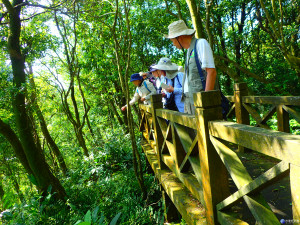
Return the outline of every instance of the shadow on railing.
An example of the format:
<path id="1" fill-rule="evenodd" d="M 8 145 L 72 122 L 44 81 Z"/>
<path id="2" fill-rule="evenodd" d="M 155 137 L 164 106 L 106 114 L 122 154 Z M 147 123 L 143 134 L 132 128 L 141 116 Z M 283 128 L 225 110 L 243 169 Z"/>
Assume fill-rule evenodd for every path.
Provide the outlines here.
<path id="1" fill-rule="evenodd" d="M 260 191 L 277 182 L 282 178 L 290 175 L 293 216 L 294 221 L 300 221 L 300 140 L 300 136 L 231 122 L 223 121 L 220 104 L 220 95 L 218 91 L 210 91 L 194 94 L 194 101 L 196 108 L 196 115 L 189 115 L 164 109 L 162 109 L 161 95 L 151 96 L 152 106 L 140 105 L 142 117 L 140 127 L 146 141 L 155 151 L 159 169 L 155 171 L 157 177 L 162 170 L 170 170 L 181 181 L 194 197 L 200 201 L 205 209 L 206 224 L 247 224 L 246 222 L 234 217 L 232 207 L 241 201 L 245 202 L 258 224 L 280 224 L 278 219 L 260 193 Z M 272 157 L 282 161 L 253 180 L 245 168 L 236 151 L 232 149 L 228 143 L 232 143 L 252 150 Z M 247 109 L 246 104 L 250 103 L 251 96 L 242 97 L 235 91 L 235 98 L 241 100 L 234 103 L 238 122 L 245 122 L 243 115 Z M 189 224 L 201 224 L 188 219 L 189 215 L 180 208 L 176 206 L 180 213 Z M 228 173 L 235 184 L 238 190 L 230 194 Z M 279 107 L 284 108 L 281 101 Z M 257 102 L 264 98 L 257 98 Z M 169 196 L 172 200 L 175 196 Z M 239 115 L 241 120 L 238 120 Z"/>

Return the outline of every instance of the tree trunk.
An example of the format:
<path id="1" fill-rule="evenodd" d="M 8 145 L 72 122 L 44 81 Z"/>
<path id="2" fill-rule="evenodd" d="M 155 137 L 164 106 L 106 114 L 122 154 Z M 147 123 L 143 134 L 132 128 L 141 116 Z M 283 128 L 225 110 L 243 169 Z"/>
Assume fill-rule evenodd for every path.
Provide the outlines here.
<path id="1" fill-rule="evenodd" d="M 196 31 L 196 38 L 206 38 L 204 30 L 203 22 L 202 21 L 198 10 L 197 9 L 196 1 L 194 0 L 186 0 L 187 3 L 189 8 L 190 13 L 194 27 Z"/>
<path id="2" fill-rule="evenodd" d="M 69 87 L 66 94 L 63 89 L 62 96 L 62 101 L 63 107 L 68 119 L 72 123 L 75 133 L 76 137 L 80 146 L 83 150 L 85 156 L 89 157 L 89 153 L 87 148 L 82 130 L 88 113 L 89 109 L 80 86 L 80 81 L 79 77 L 80 71 L 78 64 L 76 50 L 77 39 L 76 26 L 76 19 L 74 19 L 73 23 L 74 31 L 73 29 L 74 41 L 74 45 L 73 47 L 67 39 L 68 37 L 65 32 L 63 33 L 60 27 L 58 18 L 55 11 L 54 16 L 57 28 L 61 37 L 63 41 L 64 48 L 67 61 L 67 67 L 70 77 L 70 82 Z M 84 115 L 81 122 L 78 107 L 75 96 L 75 76 L 78 82 L 80 92 L 83 100 L 84 110 Z M 73 108 L 74 116 L 70 109 L 69 102 L 68 104 L 68 99 L 69 93 L 71 98 Z M 64 31 L 67 30 L 63 21 L 62 26 Z M 74 13 L 75 17 L 77 17 L 77 12 Z M 74 11 L 76 11 L 75 8 L 75 1 L 74 4 Z"/>
<path id="3" fill-rule="evenodd" d="M 35 144 L 33 136 L 32 124 L 30 122 L 27 112 L 25 100 L 26 87 L 25 74 L 24 67 L 25 69 L 25 63 L 20 48 L 20 41 L 21 25 L 20 16 L 21 6 L 14 7 L 24 2 L 21 0 L 16 0 L 13 5 L 7 0 L 2 0 L 8 11 L 10 20 L 9 25 L 10 32 L 8 40 L 8 49 L 12 65 L 15 93 L 13 93 L 13 104 L 16 123 L 23 149 L 34 177 L 38 189 L 41 191 L 42 195 L 46 195 L 48 187 L 51 185 L 56 198 L 64 200 L 66 193 L 60 182 L 51 172 L 47 163 Z"/>
<path id="4" fill-rule="evenodd" d="M 115 30 L 118 18 L 119 12 L 119 4 L 118 0 L 116 0 L 116 8 L 114 24 L 112 29 L 112 33 L 114 41 L 115 47 L 115 52 L 119 77 L 123 93 L 126 95 L 127 109 L 128 127 L 130 134 L 133 156 L 133 163 L 135 174 L 137 178 L 144 199 L 146 199 L 147 193 L 144 183 L 143 178 L 143 173 L 140 160 L 139 154 L 137 148 L 132 119 L 131 108 L 129 102 L 130 97 L 129 94 L 128 81 L 127 83 L 128 76 L 128 72 L 130 64 L 130 60 L 131 44 L 132 43 L 130 27 L 128 16 L 128 12 L 129 10 L 126 6 L 125 0 L 123 0 L 127 31 L 128 39 L 126 43 L 128 43 L 127 48 L 127 58 L 126 63 L 125 72 L 121 72 L 120 53 L 121 49 L 119 49 L 118 41 Z"/>
<path id="5" fill-rule="evenodd" d="M 17 158 L 19 159 L 25 170 L 29 175 L 33 173 L 30 167 L 29 163 L 27 159 L 22 145 L 19 139 L 15 133 L 8 124 L 4 123 L 0 118 L 0 132 L 7 140 L 11 145 Z"/>
<path id="6" fill-rule="evenodd" d="M 68 169 L 67 168 L 66 164 L 62 155 L 58 147 L 53 139 L 50 134 L 48 130 L 46 122 L 42 113 L 36 100 L 36 88 L 33 76 L 32 75 L 32 69 L 30 68 L 30 76 L 29 80 L 32 88 L 31 101 L 31 102 L 36 113 L 41 127 L 42 132 L 46 140 L 49 144 L 59 163 L 61 169 L 64 175 L 66 175 Z"/>

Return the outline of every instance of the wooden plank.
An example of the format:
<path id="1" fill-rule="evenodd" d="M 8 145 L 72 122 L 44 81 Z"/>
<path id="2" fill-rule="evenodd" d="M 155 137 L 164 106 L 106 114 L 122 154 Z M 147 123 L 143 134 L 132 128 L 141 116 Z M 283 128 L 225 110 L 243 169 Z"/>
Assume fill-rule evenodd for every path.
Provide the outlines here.
<path id="1" fill-rule="evenodd" d="M 168 149 L 169 153 L 173 160 L 176 160 L 176 149 L 172 142 L 166 140 L 166 145 Z"/>
<path id="2" fill-rule="evenodd" d="M 171 121 L 185 126 L 194 129 L 196 129 L 196 121 L 195 116 L 174 111 L 165 109 L 157 109 L 156 111 L 157 115 L 156 113 L 157 116 Z"/>
<path id="3" fill-rule="evenodd" d="M 230 102 L 234 103 L 234 95 L 230 95 L 232 96 L 225 96 Z"/>
<path id="4" fill-rule="evenodd" d="M 213 121 L 209 123 L 209 130 L 211 135 L 218 138 L 237 144 L 238 144 L 269 156 L 288 162 L 292 163 L 296 165 L 300 165 L 300 135 L 295 135 L 289 134 L 282 132 L 264 129 L 236 123 L 224 121 Z"/>
<path id="5" fill-rule="evenodd" d="M 265 124 L 267 120 L 268 120 L 273 116 L 276 111 L 276 106 L 272 106 L 269 110 L 263 117 L 260 122 L 261 124 Z"/>
<path id="6" fill-rule="evenodd" d="M 277 225 L 281 225 L 281 224 L 275 215 L 272 211 L 270 207 L 261 195 L 255 195 L 253 196 L 245 196 L 243 197 L 251 212 L 254 217 L 257 221 L 258 224 L 264 224 Z"/>
<path id="7" fill-rule="evenodd" d="M 270 129 L 270 127 L 269 126 L 265 124 L 261 124 L 260 122 L 262 119 L 257 111 L 254 109 L 249 105 L 245 103 L 242 103 L 245 108 L 251 115 L 253 117 L 257 124 L 256 125 L 266 129 Z"/>
<path id="8" fill-rule="evenodd" d="M 244 96 L 241 100 L 245 103 L 257 103 L 264 104 L 281 105 L 289 105 L 300 106 L 300 96 Z"/>
<path id="9" fill-rule="evenodd" d="M 179 168 L 186 155 L 186 152 L 183 147 L 181 143 L 180 138 L 177 131 L 176 130 L 175 125 L 176 127 L 175 123 L 171 122 L 170 122 L 172 125 L 173 143 L 175 147 L 175 155 L 176 153 L 175 161 L 177 169 L 179 170 Z"/>
<path id="10" fill-rule="evenodd" d="M 300 223 L 300 178 L 300 167 L 292 164 L 290 166 L 290 178 L 291 190 L 292 202 L 293 218 L 295 221 L 299 221 Z"/>
<path id="11" fill-rule="evenodd" d="M 205 210 L 201 203 L 196 199 L 192 196 L 190 191 L 176 177 L 174 173 L 168 170 L 161 170 L 158 165 L 158 157 L 153 149 L 149 145 L 145 144 L 142 147 L 149 162 L 154 171 L 156 176 L 170 198 L 184 219 L 188 224 L 195 225 L 201 225 L 206 224 Z M 185 182 L 190 184 L 188 186 L 196 193 L 201 191 L 201 189 L 195 180 L 190 176 L 185 176 Z"/>
<path id="12" fill-rule="evenodd" d="M 189 151 L 191 144 L 192 146 L 193 141 L 190 135 L 189 134 L 187 129 L 190 129 L 182 125 L 175 123 L 174 122 L 174 127 L 180 139 L 180 143 L 181 142 L 184 149 L 186 153 Z"/>
<path id="13" fill-rule="evenodd" d="M 144 126 L 145 120 L 145 113 L 142 113 L 142 116 L 139 128 L 140 133 L 141 132 L 145 129 L 145 124 Z"/>
<path id="14" fill-rule="evenodd" d="M 230 207 L 237 202 L 245 195 L 251 194 L 253 192 L 257 192 L 274 183 L 279 180 L 288 175 L 289 171 L 289 164 L 283 161 L 281 162 L 264 173 L 248 184 L 242 187 L 237 191 L 226 199 L 218 204 L 217 207 L 218 210 L 223 210 Z"/>
<path id="15" fill-rule="evenodd" d="M 284 110 L 283 105 L 279 105 L 276 107 L 277 115 L 277 121 L 278 131 L 280 131 L 290 133 L 289 118 L 289 114 Z"/>
<path id="16" fill-rule="evenodd" d="M 183 172 L 187 170 L 189 168 L 186 168 L 190 165 L 188 160 L 192 152 L 197 151 L 194 149 L 198 149 L 196 145 L 198 140 L 197 137 L 196 137 L 190 146 L 186 155 L 183 161 L 180 166 L 180 171 Z"/>
<path id="17" fill-rule="evenodd" d="M 230 109 L 226 116 L 227 118 L 231 116 L 233 113 L 234 115 L 235 109 L 235 104 L 233 104 Z"/>
<path id="18" fill-rule="evenodd" d="M 230 214 L 218 211 L 218 222 L 222 225 L 249 225 L 249 224 L 245 222 L 230 215 Z"/>
<path id="19" fill-rule="evenodd" d="M 205 209 L 204 208 L 199 201 L 192 197 L 187 189 L 176 177 L 173 173 L 166 171 L 162 170 L 161 173 L 161 182 L 163 179 L 162 185 L 170 198 L 184 219 L 188 224 L 194 225 L 201 225 L 206 223 L 205 213 Z"/>
<path id="20" fill-rule="evenodd" d="M 300 122 L 300 113 L 291 108 L 287 106 L 283 105 L 282 107 L 283 107 L 285 111 L 289 113 L 299 124 Z"/>
<path id="21" fill-rule="evenodd" d="M 165 120 L 161 118 L 157 117 L 156 119 L 157 119 L 159 126 L 164 137 L 165 138 L 166 138 L 167 130 L 168 130 L 168 126 Z"/>
<path id="22" fill-rule="evenodd" d="M 210 138 L 216 150 L 219 154 L 222 160 L 235 184 L 239 189 L 248 184 L 252 182 L 252 178 L 251 177 L 236 154 L 235 152 L 234 152 L 225 145 L 211 135 L 210 134 Z M 257 221 L 261 222 L 261 224 L 280 224 L 278 220 L 263 197 L 259 193 L 250 197 L 246 195 L 242 196 L 248 206 L 250 211 Z"/>
<path id="23" fill-rule="evenodd" d="M 181 181 L 199 201 L 203 204 L 204 204 L 203 197 L 203 191 L 201 183 L 199 183 L 195 176 L 190 173 L 180 173 L 174 162 L 174 161 L 171 156 L 164 155 L 163 158 L 164 163 L 166 164 L 171 171 L 175 174 L 177 178 L 181 180 Z"/>
<path id="24" fill-rule="evenodd" d="M 151 113 L 151 105 L 139 104 L 140 109 L 144 110 L 146 112 Z"/>
<path id="25" fill-rule="evenodd" d="M 248 172 L 239 158 L 236 153 L 218 140 L 217 139 L 210 135 L 210 139 L 225 166 L 231 177 L 234 182 L 238 188 L 240 188 L 245 185 L 246 185 L 253 180 L 252 179 Z"/>

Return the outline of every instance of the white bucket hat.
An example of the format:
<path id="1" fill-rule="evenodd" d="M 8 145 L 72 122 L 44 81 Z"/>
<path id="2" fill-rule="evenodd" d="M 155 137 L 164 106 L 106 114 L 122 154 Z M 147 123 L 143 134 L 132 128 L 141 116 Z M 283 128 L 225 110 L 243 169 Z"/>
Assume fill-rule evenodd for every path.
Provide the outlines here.
<path id="1" fill-rule="evenodd" d="M 169 31 L 168 35 L 166 34 L 165 33 L 164 37 L 170 39 L 175 38 L 182 35 L 191 35 L 195 33 L 196 31 L 194 29 L 190 29 L 188 28 L 183 20 L 179 20 L 172 23 L 168 26 Z"/>
<path id="2" fill-rule="evenodd" d="M 174 63 L 172 63 L 170 59 L 163 57 L 165 58 L 161 58 L 158 63 L 154 66 L 152 67 L 153 69 L 162 70 L 166 71 L 166 77 L 169 79 L 173 79 L 177 74 L 181 68 L 181 67 Z"/>

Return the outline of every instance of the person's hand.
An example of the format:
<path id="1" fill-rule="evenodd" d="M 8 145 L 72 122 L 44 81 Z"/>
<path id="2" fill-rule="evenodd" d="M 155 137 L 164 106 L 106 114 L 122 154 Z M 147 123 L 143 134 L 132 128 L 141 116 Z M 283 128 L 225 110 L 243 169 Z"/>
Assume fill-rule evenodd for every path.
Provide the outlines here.
<path id="1" fill-rule="evenodd" d="M 170 84 L 169 87 L 165 89 L 166 91 L 170 93 L 174 91 L 174 89 Z"/>
<path id="2" fill-rule="evenodd" d="M 120 109 L 123 111 L 125 111 L 127 107 L 125 106 L 124 106 Z"/>
<path id="3" fill-rule="evenodd" d="M 140 99 L 143 103 L 145 100 L 145 98 L 143 97 Z"/>
<path id="4" fill-rule="evenodd" d="M 161 95 L 162 93 L 162 97 L 166 97 L 166 93 L 162 92 Z"/>

